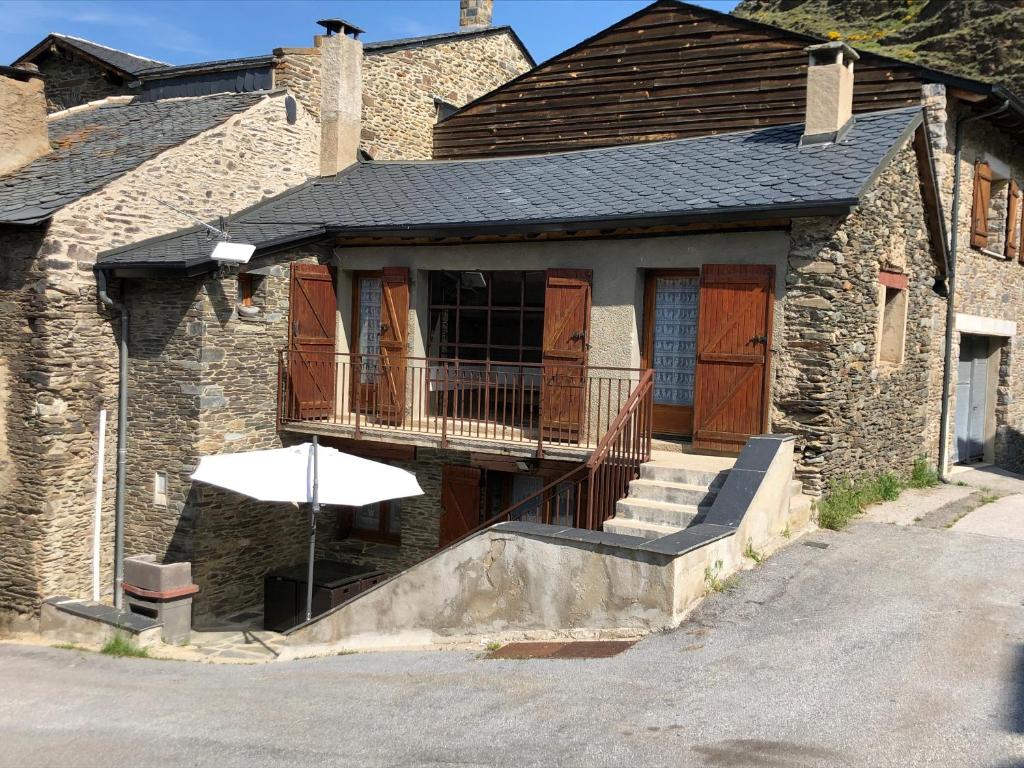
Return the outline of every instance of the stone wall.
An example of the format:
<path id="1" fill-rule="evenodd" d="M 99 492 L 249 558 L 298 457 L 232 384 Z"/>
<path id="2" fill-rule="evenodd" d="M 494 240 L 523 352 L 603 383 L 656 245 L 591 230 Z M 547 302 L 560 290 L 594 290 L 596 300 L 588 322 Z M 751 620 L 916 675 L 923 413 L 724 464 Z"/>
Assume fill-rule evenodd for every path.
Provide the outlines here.
<path id="1" fill-rule="evenodd" d="M 771 431 L 798 434 L 797 474 L 811 494 L 824 492 L 828 483 L 847 476 L 908 471 L 917 457 L 925 453 L 930 397 L 930 370 L 942 348 L 935 345 L 935 323 L 940 322 L 944 302 L 932 290 L 935 268 L 927 235 L 913 149 L 905 145 L 867 194 L 862 204 L 846 218 L 794 219 L 784 318 L 785 337 L 777 359 Z M 904 363 L 897 366 L 877 362 L 880 304 L 878 272 L 883 268 L 908 274 L 909 281 Z"/>
<path id="2" fill-rule="evenodd" d="M 456 106 L 462 106 L 528 70 L 531 64 L 507 32 L 453 39 L 445 42 L 376 52 L 368 51 L 364 61 L 364 75 L 362 147 L 376 160 L 427 159 L 432 158 L 432 129 L 437 120 L 436 97 Z"/>
<path id="3" fill-rule="evenodd" d="M 99 66 L 71 52 L 61 51 L 45 57 L 39 65 L 40 72 L 45 78 L 45 89 L 48 111 L 55 112 L 111 96 L 134 95 L 137 91 L 130 89 L 122 79 Z"/>
<path id="4" fill-rule="evenodd" d="M 165 152 L 94 193 L 58 211 L 46 228 L 0 231 L 0 249 L 5 253 L 0 284 L 0 357 L 5 357 L 15 385 L 9 396 L 6 441 L 12 448 L 14 480 L 11 493 L 4 495 L 1 514 L 19 521 L 2 529 L 19 533 L 0 539 L 0 558 L 18 564 L 18 576 L 0 576 L 0 611 L 33 614 L 41 596 L 59 593 L 80 597 L 90 590 L 91 516 L 98 410 L 107 407 L 111 434 L 107 444 L 104 519 L 108 524 L 113 516 L 117 369 L 117 319 L 97 302 L 93 266 L 98 252 L 181 228 L 189 223 L 152 202 L 155 196 L 206 220 L 245 207 L 305 180 L 317 169 L 319 140 L 316 124 L 302 109 L 295 124 L 287 123 L 283 95 L 268 98 L 222 125 Z M 103 587 L 110 590 L 110 525 L 104 528 Z M 151 488 L 151 476 L 142 481 Z"/>

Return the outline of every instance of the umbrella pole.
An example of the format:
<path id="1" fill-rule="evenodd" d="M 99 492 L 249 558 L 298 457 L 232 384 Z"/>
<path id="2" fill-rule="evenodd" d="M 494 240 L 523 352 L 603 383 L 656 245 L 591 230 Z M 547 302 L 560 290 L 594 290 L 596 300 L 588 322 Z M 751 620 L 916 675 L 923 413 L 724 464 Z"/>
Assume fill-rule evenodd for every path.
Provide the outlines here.
<path id="1" fill-rule="evenodd" d="M 316 526 L 316 520 L 319 510 L 318 487 L 318 436 L 312 435 L 313 465 L 313 476 L 312 499 L 310 514 L 309 543 L 309 557 L 307 579 L 306 622 L 311 619 L 313 588 Z"/>

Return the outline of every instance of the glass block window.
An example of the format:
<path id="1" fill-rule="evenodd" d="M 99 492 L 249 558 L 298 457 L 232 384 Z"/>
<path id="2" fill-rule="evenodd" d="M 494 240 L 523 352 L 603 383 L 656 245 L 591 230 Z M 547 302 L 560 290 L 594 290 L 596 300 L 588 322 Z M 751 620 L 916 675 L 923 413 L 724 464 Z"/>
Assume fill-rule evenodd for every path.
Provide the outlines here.
<path id="1" fill-rule="evenodd" d="M 697 326 L 699 302 L 699 277 L 659 277 L 656 281 L 653 351 L 652 360 L 655 373 L 654 401 L 663 404 L 688 406 L 693 404 L 696 362 Z"/>

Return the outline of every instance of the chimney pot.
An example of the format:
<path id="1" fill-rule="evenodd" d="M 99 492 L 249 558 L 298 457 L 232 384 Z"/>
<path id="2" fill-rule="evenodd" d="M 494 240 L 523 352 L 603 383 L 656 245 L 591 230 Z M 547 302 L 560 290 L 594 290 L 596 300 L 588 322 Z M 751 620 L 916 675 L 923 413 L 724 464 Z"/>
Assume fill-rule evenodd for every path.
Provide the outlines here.
<path id="1" fill-rule="evenodd" d="M 481 29 L 491 26 L 493 13 L 493 0 L 460 0 L 460 29 Z"/>
<path id="2" fill-rule="evenodd" d="M 852 121 L 854 74 L 854 63 L 860 57 L 848 44 L 838 41 L 809 46 L 806 50 L 808 54 L 805 130 L 800 143 L 807 144 L 835 141 Z"/>

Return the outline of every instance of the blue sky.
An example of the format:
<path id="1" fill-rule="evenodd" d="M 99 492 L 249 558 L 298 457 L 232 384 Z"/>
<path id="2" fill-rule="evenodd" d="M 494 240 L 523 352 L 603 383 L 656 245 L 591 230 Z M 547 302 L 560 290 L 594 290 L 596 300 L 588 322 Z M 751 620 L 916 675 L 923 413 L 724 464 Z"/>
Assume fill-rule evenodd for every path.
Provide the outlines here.
<path id="1" fill-rule="evenodd" d="M 0 0 L 0 63 L 8 64 L 50 32 L 63 32 L 174 64 L 268 53 L 275 47 L 308 45 L 319 28 L 314 21 L 327 17 L 341 17 L 366 29 L 366 42 L 450 31 L 458 26 L 458 0 L 199 0 L 155 0 L 130 2 L 121 0 Z M 648 4 L 645 0 L 496 0 L 494 24 L 512 24 L 538 61 L 542 61 Z M 698 0 L 697 4 L 727 13 L 737 4 L 737 0 Z"/>

